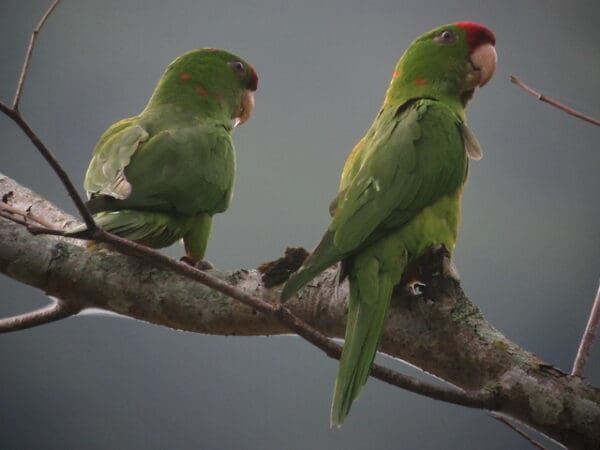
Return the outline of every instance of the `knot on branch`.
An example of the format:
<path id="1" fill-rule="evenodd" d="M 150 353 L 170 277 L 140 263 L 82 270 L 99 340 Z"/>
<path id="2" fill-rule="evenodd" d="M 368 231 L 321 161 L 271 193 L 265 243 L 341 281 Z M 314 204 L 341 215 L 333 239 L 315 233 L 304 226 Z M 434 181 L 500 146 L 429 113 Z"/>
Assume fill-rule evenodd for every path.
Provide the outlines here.
<path id="1" fill-rule="evenodd" d="M 303 247 L 287 247 L 284 256 L 274 261 L 263 263 L 257 269 L 261 274 L 262 280 L 265 287 L 270 288 L 283 283 L 289 278 L 291 274 L 298 270 L 306 259 L 309 254 Z"/>

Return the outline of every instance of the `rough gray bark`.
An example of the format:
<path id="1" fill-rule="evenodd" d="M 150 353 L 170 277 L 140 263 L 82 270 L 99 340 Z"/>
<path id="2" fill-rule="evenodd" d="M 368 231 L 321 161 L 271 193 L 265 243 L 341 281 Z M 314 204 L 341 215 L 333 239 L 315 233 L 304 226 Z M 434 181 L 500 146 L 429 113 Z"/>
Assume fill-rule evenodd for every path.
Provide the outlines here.
<path id="1" fill-rule="evenodd" d="M 395 295 L 380 348 L 386 354 L 399 358 L 466 390 L 492 389 L 500 399 L 495 411 L 513 417 L 571 448 L 597 448 L 600 441 L 600 391 L 576 377 L 570 377 L 510 341 L 485 320 L 478 308 L 467 299 L 459 284 L 451 278 L 441 274 L 431 279 L 426 299 Z M 280 323 L 195 282 L 141 260 L 119 254 L 105 247 L 97 247 L 90 252 L 81 241 L 45 236 L 33 236 L 22 226 L 0 218 L 0 272 L 62 299 L 71 306 L 100 308 L 157 324 L 200 333 L 247 336 L 290 333 Z M 346 288 L 342 286 L 338 296 L 333 295 L 336 275 L 330 269 L 316 279 L 287 305 L 294 313 L 331 337 L 343 337 L 346 307 Z M 53 224 L 67 227 L 77 223 L 74 219 L 12 180 L 0 174 L 0 198 L 6 197 L 11 205 L 43 217 Z M 273 302 L 279 298 L 279 288 L 268 289 L 263 286 L 259 272 L 253 270 L 240 270 L 233 272 L 215 274 L 247 292 Z"/>

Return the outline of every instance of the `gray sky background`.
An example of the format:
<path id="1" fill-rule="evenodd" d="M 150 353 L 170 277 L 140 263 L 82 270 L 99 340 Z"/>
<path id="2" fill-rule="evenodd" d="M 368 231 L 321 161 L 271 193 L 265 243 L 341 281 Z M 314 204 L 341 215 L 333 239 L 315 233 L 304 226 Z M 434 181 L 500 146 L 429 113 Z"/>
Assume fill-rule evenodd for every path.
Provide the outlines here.
<path id="1" fill-rule="evenodd" d="M 508 74 L 515 74 L 542 91 L 600 118 L 600 4 L 596 1 L 328 1 L 201 1 L 65 0 L 50 19 L 39 41 L 21 109 L 80 187 L 94 143 L 109 124 L 140 112 L 167 63 L 191 48 L 210 46 L 228 48 L 249 60 L 260 74 L 254 117 L 235 133 L 238 161 L 236 192 L 230 210 L 217 218 L 207 257 L 220 268 L 252 267 L 279 256 L 287 245 L 314 246 L 328 223 L 327 205 L 335 194 L 343 161 L 377 113 L 395 62 L 414 37 L 438 25 L 463 19 L 484 23 L 496 33 L 499 62 L 496 78 L 475 96 L 469 111 L 469 123 L 484 147 L 484 160 L 473 164 L 463 203 L 463 225 L 455 257 L 468 295 L 507 336 L 564 370 L 569 370 L 600 274 L 599 147 L 600 130 L 534 100 L 509 83 Z M 351 449 L 530 448 L 522 439 L 480 412 L 434 402 L 370 380 L 341 431 L 328 429 L 329 404 L 337 364 L 294 337 L 240 338 L 202 336 L 112 317 L 84 316 L 0 338 L 0 447 L 15 449 L 163 449 Z M 74 213 L 61 185 L 23 135 L 5 118 L 0 117 L 0 170 Z M 0 7 L 0 97 L 11 100 L 29 34 L 50 1 L 2 0 Z M 15 314 L 46 303 L 45 295 L 1 277 L 0 315 Z M 588 368 L 588 380 L 600 386 L 600 343 Z M 413 374 L 395 361 L 385 362 Z"/>

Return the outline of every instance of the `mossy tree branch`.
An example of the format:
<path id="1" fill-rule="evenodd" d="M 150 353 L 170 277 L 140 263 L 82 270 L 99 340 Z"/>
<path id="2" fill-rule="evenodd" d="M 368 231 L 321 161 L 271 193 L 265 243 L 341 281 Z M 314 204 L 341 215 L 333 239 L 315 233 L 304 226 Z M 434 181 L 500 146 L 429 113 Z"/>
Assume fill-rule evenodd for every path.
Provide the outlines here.
<path id="1" fill-rule="evenodd" d="M 433 260 L 427 298 L 395 295 L 380 348 L 383 352 L 409 362 L 466 391 L 488 393 L 480 407 L 517 419 L 571 448 L 592 448 L 600 439 L 600 390 L 585 383 L 582 379 L 565 374 L 513 343 L 487 322 L 479 310 L 466 296 L 457 282 L 436 269 Z M 20 281 L 43 290 L 75 308 L 96 307 L 168 327 L 209 334 L 254 336 L 259 335 L 289 334 L 289 329 L 273 317 L 258 312 L 224 295 L 151 262 L 117 253 L 106 247 L 88 251 L 80 241 L 49 236 L 33 236 L 20 224 L 0 218 L 0 272 Z M 342 337 L 344 332 L 346 307 L 346 289 L 343 284 L 338 295 L 334 296 L 335 272 L 330 270 L 325 272 L 286 305 L 298 317 L 329 337 Z M 0 176 L 0 197 L 9 196 L 13 207 L 31 212 L 59 227 L 73 224 L 75 220 L 7 177 Z M 243 292 L 275 304 L 279 295 L 279 288 L 266 288 L 257 270 L 239 270 L 228 273 L 212 273 Z"/>

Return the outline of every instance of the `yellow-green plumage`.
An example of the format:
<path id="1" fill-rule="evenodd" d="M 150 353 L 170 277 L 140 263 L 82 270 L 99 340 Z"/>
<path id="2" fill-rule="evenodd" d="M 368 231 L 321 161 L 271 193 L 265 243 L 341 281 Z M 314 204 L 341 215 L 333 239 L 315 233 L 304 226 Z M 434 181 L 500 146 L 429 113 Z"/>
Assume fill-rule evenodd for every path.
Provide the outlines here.
<path id="1" fill-rule="evenodd" d="M 219 49 L 201 49 L 184 54 L 171 64 L 159 82 L 147 106 L 140 115 L 117 122 L 104 133 L 97 144 L 85 178 L 84 186 L 90 197 L 88 205 L 99 226 L 111 232 L 151 247 L 165 247 L 183 238 L 187 255 L 193 260 L 200 260 L 204 256 L 214 214 L 225 211 L 231 201 L 235 171 L 235 153 L 230 134 L 234 126 L 248 118 L 253 106 L 252 92 L 256 89 L 257 77 L 253 68 L 235 55 Z"/>
<path id="2" fill-rule="evenodd" d="M 468 155 L 480 156 L 477 140 L 465 125 L 465 106 L 475 87 L 488 81 L 483 72 L 473 74 L 474 67 L 469 58 L 484 44 L 486 52 L 493 52 L 493 34 L 481 26 L 463 23 L 441 27 L 418 38 L 399 61 L 382 108 L 370 129 L 353 150 L 345 164 L 340 184 L 340 192 L 330 207 L 332 220 L 322 240 L 297 273 L 288 280 L 282 292 L 282 300 L 287 300 L 311 279 L 326 268 L 339 261 L 343 261 L 343 273 L 349 278 L 350 292 L 345 341 L 334 391 L 331 416 L 332 426 L 341 424 L 368 377 L 383 329 L 393 289 L 401 281 L 405 268 L 433 246 L 442 244 L 452 251 L 457 238 L 460 213 L 460 197 L 468 170 Z M 452 39 L 448 41 L 439 37 L 449 30 Z"/>

